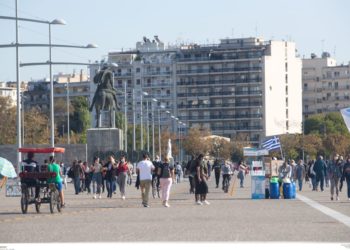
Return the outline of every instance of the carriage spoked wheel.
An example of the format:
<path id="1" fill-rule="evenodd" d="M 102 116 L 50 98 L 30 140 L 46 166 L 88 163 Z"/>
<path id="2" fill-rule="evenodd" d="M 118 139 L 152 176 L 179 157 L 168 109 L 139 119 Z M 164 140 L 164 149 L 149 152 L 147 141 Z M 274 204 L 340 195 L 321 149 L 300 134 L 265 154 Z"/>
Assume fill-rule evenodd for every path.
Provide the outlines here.
<path id="1" fill-rule="evenodd" d="M 21 203 L 21 209 L 23 214 L 26 214 L 28 210 L 29 198 L 29 192 L 27 187 L 26 186 L 22 186 Z"/>
<path id="2" fill-rule="evenodd" d="M 36 202 L 35 204 L 35 208 L 37 213 L 40 213 L 41 203 L 40 202 Z"/>

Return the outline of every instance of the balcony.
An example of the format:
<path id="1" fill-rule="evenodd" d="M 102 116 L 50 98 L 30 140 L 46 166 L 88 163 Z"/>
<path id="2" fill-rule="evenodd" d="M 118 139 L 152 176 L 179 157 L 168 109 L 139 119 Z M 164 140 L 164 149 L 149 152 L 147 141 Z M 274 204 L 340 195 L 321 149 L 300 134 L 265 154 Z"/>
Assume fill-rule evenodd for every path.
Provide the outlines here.
<path id="1" fill-rule="evenodd" d="M 212 131 L 223 130 L 240 131 L 259 131 L 263 129 L 262 126 L 212 126 L 211 129 Z"/>
<path id="2" fill-rule="evenodd" d="M 243 79 L 243 81 L 240 77 L 239 79 L 226 80 L 214 81 L 198 81 L 188 82 L 190 81 L 182 82 L 178 82 L 177 85 L 182 86 L 187 86 L 206 85 L 213 85 L 217 84 L 218 85 L 227 84 L 227 85 L 231 84 L 248 83 L 257 84 L 262 82 L 262 78 L 257 78 Z"/>
<path id="3" fill-rule="evenodd" d="M 235 115 L 216 115 L 198 116 L 179 116 L 179 119 L 182 120 L 194 121 L 209 120 L 225 120 L 244 119 L 260 119 L 262 118 L 262 114 L 237 114 Z"/>
<path id="4" fill-rule="evenodd" d="M 179 70 L 178 69 L 177 74 L 206 74 L 215 73 L 213 74 L 222 73 L 240 73 L 244 72 L 261 71 L 262 69 L 262 67 L 237 67 L 235 68 L 227 68 L 217 69 L 213 68 L 209 69 L 205 69 L 187 70 Z"/>

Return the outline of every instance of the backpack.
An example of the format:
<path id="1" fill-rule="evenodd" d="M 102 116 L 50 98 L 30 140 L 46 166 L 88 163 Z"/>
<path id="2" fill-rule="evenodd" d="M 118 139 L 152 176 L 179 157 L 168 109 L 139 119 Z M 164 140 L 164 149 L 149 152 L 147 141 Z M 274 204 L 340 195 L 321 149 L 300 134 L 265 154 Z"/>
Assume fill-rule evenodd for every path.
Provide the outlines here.
<path id="1" fill-rule="evenodd" d="M 74 178 L 74 174 L 73 167 L 69 168 L 67 175 L 68 177 L 73 179 Z"/>

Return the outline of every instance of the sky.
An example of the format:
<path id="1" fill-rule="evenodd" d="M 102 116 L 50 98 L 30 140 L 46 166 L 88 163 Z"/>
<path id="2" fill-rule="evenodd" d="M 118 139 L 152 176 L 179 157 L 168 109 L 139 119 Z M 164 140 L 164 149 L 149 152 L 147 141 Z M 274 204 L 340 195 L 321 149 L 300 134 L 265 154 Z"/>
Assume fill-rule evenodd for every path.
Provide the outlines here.
<path id="1" fill-rule="evenodd" d="M 329 51 L 339 64 L 348 64 L 350 60 L 350 31 L 349 27 L 350 19 L 350 0 L 212 0 L 179 0 L 173 1 L 159 0 L 23 0 L 18 0 L 18 9 L 19 17 L 52 21 L 57 18 L 64 19 L 67 25 L 52 25 L 52 42 L 57 44 L 84 45 L 91 43 L 99 45 L 98 49 L 84 49 L 52 48 L 52 61 L 79 62 L 85 63 L 103 59 L 112 51 L 119 51 L 134 48 L 137 41 L 141 41 L 143 36 L 153 39 L 155 34 L 166 44 L 175 44 L 195 42 L 199 44 L 218 43 L 221 38 L 232 37 L 237 38 L 258 36 L 268 40 L 286 40 L 296 42 L 298 53 L 301 58 L 309 58 L 311 53 L 316 53 L 319 57 L 322 51 Z M 48 43 L 48 25 L 25 22 L 19 22 L 19 43 Z M 0 48 L 0 81 L 16 81 L 16 76 L 15 48 Z M 44 62 L 48 60 L 48 48 L 20 48 L 20 63 Z M 20 67 L 20 79 L 26 81 L 47 78 L 49 74 L 48 66 Z M 0 19 L 0 44 L 10 44 L 15 42 L 15 21 Z M 15 0 L 0 0 L 0 16 L 15 16 Z M 87 70 L 87 66 L 53 66 L 53 73 L 71 73 L 74 71 Z"/>

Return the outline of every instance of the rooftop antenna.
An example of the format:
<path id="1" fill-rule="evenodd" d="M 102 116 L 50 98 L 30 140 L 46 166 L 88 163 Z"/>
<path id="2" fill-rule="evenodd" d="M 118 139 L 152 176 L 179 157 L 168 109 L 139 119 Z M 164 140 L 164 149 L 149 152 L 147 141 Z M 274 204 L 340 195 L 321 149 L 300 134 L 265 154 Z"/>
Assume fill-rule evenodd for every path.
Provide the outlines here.
<path id="1" fill-rule="evenodd" d="M 336 46 L 334 46 L 333 55 L 334 59 L 336 56 Z"/>
<path id="2" fill-rule="evenodd" d="M 232 38 L 234 38 L 234 28 L 232 28 L 231 31 Z"/>
<path id="3" fill-rule="evenodd" d="M 259 36 L 256 34 L 258 34 L 258 30 L 257 23 L 255 23 L 255 37 Z"/>
<path id="4" fill-rule="evenodd" d="M 321 55 L 324 51 L 324 45 L 325 41 L 323 38 L 321 41 Z"/>

